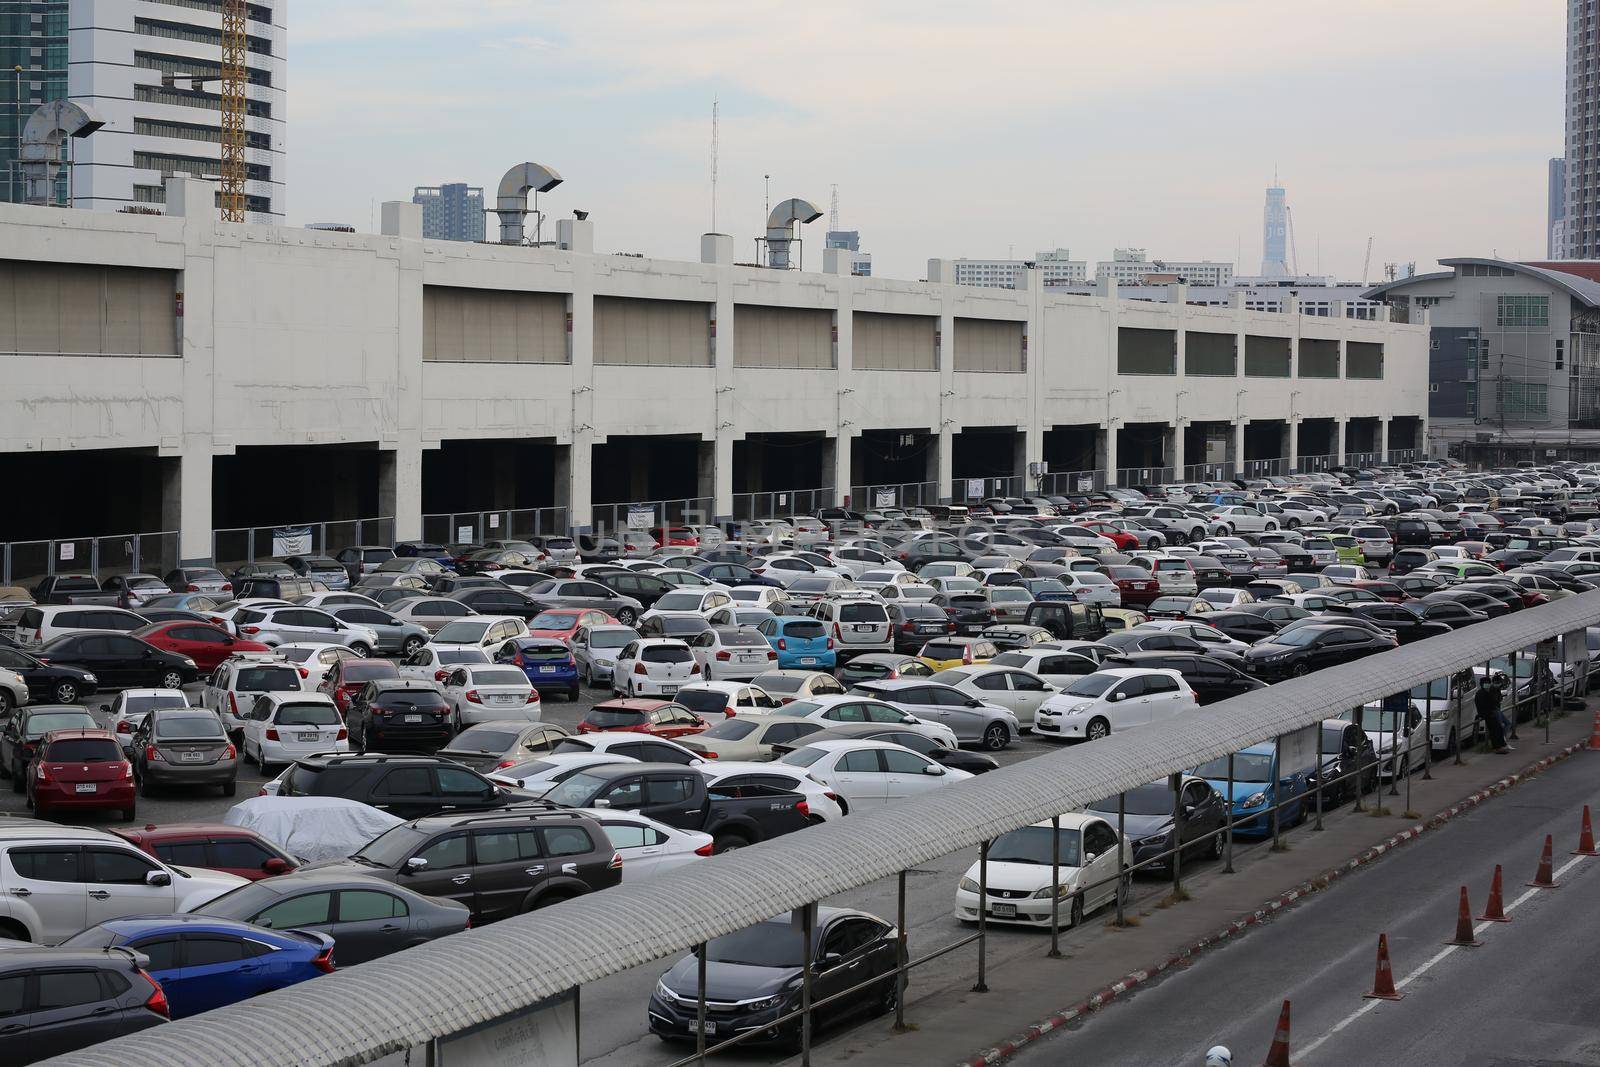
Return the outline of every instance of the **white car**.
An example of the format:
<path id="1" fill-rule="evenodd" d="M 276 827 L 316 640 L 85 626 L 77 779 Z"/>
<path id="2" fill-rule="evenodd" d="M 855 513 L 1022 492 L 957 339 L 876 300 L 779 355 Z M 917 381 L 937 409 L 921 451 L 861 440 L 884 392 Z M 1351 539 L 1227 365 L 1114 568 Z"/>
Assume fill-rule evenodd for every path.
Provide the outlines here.
<path id="1" fill-rule="evenodd" d="M 1349 564 L 1333 564 L 1323 567 L 1321 574 L 1335 584 L 1353 584 L 1354 582 L 1370 580 L 1373 576 L 1364 566 Z"/>
<path id="2" fill-rule="evenodd" d="M 741 710 L 737 715 L 725 717 L 700 733 L 676 742 L 708 760 L 757 763 L 774 758 L 775 745 L 798 746 L 804 737 L 827 728 L 828 723 L 783 715 L 777 709 Z"/>
<path id="3" fill-rule="evenodd" d="M 811 777 L 805 769 L 776 762 L 747 762 L 719 760 L 697 768 L 711 786 L 730 788 L 752 785 L 764 785 L 802 793 L 809 805 L 811 822 L 830 822 L 843 817 L 846 811 L 838 796 L 821 783 Z"/>
<path id="4" fill-rule="evenodd" d="M 569 642 L 581 683 L 590 686 L 600 686 L 611 683 L 617 655 L 640 636 L 632 627 L 616 624 L 580 626 Z"/>
<path id="5" fill-rule="evenodd" d="M 1121 591 L 1113 580 L 1103 574 L 1093 570 L 1070 570 L 1057 576 L 1058 580 L 1070 589 L 1078 603 L 1095 604 L 1107 607 L 1121 607 Z"/>
<path id="6" fill-rule="evenodd" d="M 679 829 L 637 813 L 613 808 L 579 809 L 600 823 L 614 849 L 622 857 L 622 878 L 630 882 L 656 876 L 711 856 L 713 852 L 713 836 L 698 831 Z"/>
<path id="7" fill-rule="evenodd" d="M 1106 646 L 1084 643 L 1080 649 L 1058 647 L 1055 643 L 1046 643 L 1023 649 L 1009 650 L 998 655 L 989 661 L 988 666 L 1019 669 L 1038 678 L 1058 690 L 1070 685 L 1081 677 L 1092 674 L 1099 670 Z M 1032 723 L 1033 715 L 1028 715 L 1027 722 Z"/>
<path id="8" fill-rule="evenodd" d="M 1190 620 L 1156 619 L 1139 624 L 1134 629 L 1140 632 L 1159 630 L 1188 637 L 1212 649 L 1218 649 L 1240 654 L 1244 653 L 1251 645 L 1229 636 L 1210 624 Z"/>
<path id="9" fill-rule="evenodd" d="M 768 608 L 786 598 L 784 589 L 767 586 L 743 585 L 730 588 L 728 594 L 737 606 Z"/>
<path id="10" fill-rule="evenodd" d="M 835 550 L 832 554 L 835 566 L 857 582 L 867 573 L 877 570 L 904 571 L 903 566 L 883 553 L 873 549 L 858 545 L 848 545 Z"/>
<path id="11" fill-rule="evenodd" d="M 502 720 L 542 722 L 542 708 L 538 692 L 531 684 L 526 674 L 518 667 L 491 664 L 457 667 L 447 677 L 443 686 L 444 695 L 451 708 L 456 727 L 460 729 L 483 722 Z"/>
<path id="12" fill-rule="evenodd" d="M 675 701 L 714 725 L 724 719 L 751 712 L 768 712 L 781 707 L 780 702 L 760 688 L 743 681 L 708 681 L 686 685 L 675 696 Z"/>
<path id="13" fill-rule="evenodd" d="M 892 704 L 896 709 L 910 713 L 915 722 L 948 727 L 961 743 L 998 752 L 1020 738 L 1021 728 L 1016 715 L 1005 707 L 943 683 L 937 674 L 928 678 L 886 679 L 859 683 L 852 692 L 856 695 L 867 695 Z M 841 722 L 882 722 L 885 717 L 869 704 L 840 705 L 829 718 Z"/>
<path id="14" fill-rule="evenodd" d="M 26 608 L 16 616 L 13 631 L 14 640 L 23 650 L 33 651 L 57 637 L 66 634 L 100 630 L 130 632 L 148 625 L 148 621 L 134 612 L 111 606 L 87 605 L 41 605 Z"/>
<path id="15" fill-rule="evenodd" d="M 829 726 L 840 723 L 879 723 L 898 726 L 917 732 L 950 749 L 959 748 L 956 731 L 944 723 L 925 721 L 905 710 L 879 698 L 849 693 L 840 695 L 826 695 L 794 700 L 781 705 L 778 714 L 817 721 Z M 923 681 L 917 678 L 898 682 L 873 683 L 888 686 Z"/>
<path id="16" fill-rule="evenodd" d="M 929 577 L 922 575 L 928 585 L 932 586 L 937 592 L 948 595 L 960 593 L 973 593 L 982 592 L 984 588 L 981 580 L 974 572 L 964 576 L 945 575 Z"/>
<path id="17" fill-rule="evenodd" d="M 710 681 L 748 681 L 776 664 L 778 657 L 763 634 L 753 627 L 715 626 L 711 629 L 693 636 L 687 642 L 704 678 Z"/>
<path id="18" fill-rule="evenodd" d="M 1227 527 L 1235 533 L 1257 533 L 1278 530 L 1282 524 L 1277 518 L 1265 514 L 1256 507 L 1248 505 L 1229 505 L 1215 508 L 1211 513 L 1213 519 L 1226 523 Z"/>
<path id="19" fill-rule="evenodd" d="M 651 608 L 640 616 L 640 621 L 665 615 L 694 615 L 703 617 L 709 612 L 732 603 L 732 597 L 726 592 L 715 589 L 679 588 L 663 594 Z"/>
<path id="20" fill-rule="evenodd" d="M 682 686 L 702 680 L 701 669 L 686 642 L 671 638 L 641 638 L 631 642 L 618 654 L 611 684 L 613 693 L 631 696 L 673 696 Z"/>
<path id="21" fill-rule="evenodd" d="M 435 631 L 432 647 L 437 649 L 456 648 L 476 648 L 487 651 L 499 649 L 508 639 L 527 636 L 528 630 L 524 620 L 515 616 L 473 615 L 453 620 Z"/>
<path id="22" fill-rule="evenodd" d="M 776 554 L 762 557 L 752 566 L 752 570 L 763 577 L 778 581 L 786 588 L 801 577 L 843 577 L 844 572 L 837 568 L 816 565 L 796 554 Z"/>
<path id="23" fill-rule="evenodd" d="M 190 706 L 186 694 L 180 689 L 151 688 L 147 689 L 128 689 L 118 692 L 104 712 L 91 709 L 91 713 L 105 729 L 117 734 L 119 741 L 126 749 L 133 733 L 151 710 L 159 708 L 185 708 Z"/>
<path id="24" fill-rule="evenodd" d="M 998 663 L 992 660 L 986 664 L 955 667 L 938 672 L 929 680 L 947 685 L 978 699 L 1010 711 L 1023 729 L 1031 729 L 1038 709 L 1045 701 L 1059 692 L 1058 686 L 1025 669 Z M 1089 674 L 1097 668 L 1090 666 Z"/>
<path id="25" fill-rule="evenodd" d="M 1035 732 L 1049 738 L 1095 740 L 1123 731 L 1162 722 L 1198 707 L 1197 696 L 1177 670 L 1136 668 L 1107 668 L 1079 679 L 1041 705 L 1034 724 Z"/>
<path id="26" fill-rule="evenodd" d="M 275 692 L 259 694 L 243 717 L 241 752 L 243 758 L 255 760 L 265 776 L 274 765 L 289 763 L 317 753 L 348 751 L 348 735 L 341 716 L 332 699 L 321 693 L 289 693 Z"/>
<path id="27" fill-rule="evenodd" d="M 398 669 L 402 677 L 442 684 L 454 669 L 464 666 L 489 665 L 493 662 L 488 649 L 474 646 L 463 646 L 444 648 L 432 645 L 426 645 L 410 657 L 402 661 Z"/>
<path id="28" fill-rule="evenodd" d="M 352 606 L 375 608 L 382 607 L 377 601 L 360 593 L 343 590 L 318 592 L 297 599 L 295 603 L 301 606 L 318 608 L 330 611 L 334 608 Z"/>
<path id="29" fill-rule="evenodd" d="M 287 606 L 246 607 L 233 613 L 230 625 L 237 636 L 272 646 L 284 643 L 316 642 L 344 645 L 360 656 L 371 656 L 379 649 L 378 634 L 369 628 L 346 622 L 324 610 L 291 604 Z"/>
<path id="30" fill-rule="evenodd" d="M 980 911 L 980 891 L 988 891 L 982 907 L 989 921 L 1049 928 L 1053 912 L 1060 928 L 1079 925 L 1086 915 L 1116 900 L 1119 890 L 1119 873 L 1132 859 L 1132 848 L 1126 840 L 1119 842 L 1115 827 L 1097 816 L 1069 813 L 1059 816 L 1059 830 L 1048 820 L 1004 833 L 989 843 L 986 876 L 976 861 L 960 879 L 955 896 L 955 918 L 965 922 L 978 922 Z M 1052 878 L 1053 858 L 1059 857 L 1058 878 Z"/>
<path id="31" fill-rule="evenodd" d="M 1249 591 L 1235 587 L 1214 587 L 1200 591 L 1198 596 L 1217 610 L 1229 610 L 1245 604 L 1254 603 L 1257 597 Z M 1278 585 L 1278 592 L 1271 595 L 1285 595 L 1300 588 L 1295 583 L 1292 590 Z M 1260 581 L 1276 583 L 1281 580 L 1260 579 Z M 1285 585 L 1293 584 L 1285 582 Z"/>
<path id="32" fill-rule="evenodd" d="M 312 643 L 293 643 L 275 646 L 274 651 L 277 656 L 298 669 L 306 689 L 315 689 L 320 686 L 330 668 L 340 660 L 354 657 L 355 653 L 343 645 Z"/>
<path id="33" fill-rule="evenodd" d="M 575 753 L 600 753 L 625 756 L 645 762 L 666 762 L 694 766 L 706 761 L 701 755 L 670 739 L 655 737 L 632 731 L 605 731 L 562 738 L 552 749 L 552 754 Z"/>
<path id="34" fill-rule="evenodd" d="M 253 703 L 256 694 L 267 692 L 299 693 L 306 689 L 297 667 L 267 653 L 242 653 L 234 655 L 219 665 L 201 692 L 201 704 L 216 713 L 229 733 L 237 736 L 243 727 L 243 715 Z"/>
<path id="35" fill-rule="evenodd" d="M 1423 716 L 1408 700 L 1405 711 L 1385 709 L 1381 702 L 1370 703 L 1338 717 L 1359 723 L 1371 743 L 1377 760 L 1379 778 L 1385 780 L 1408 775 L 1415 771 L 1427 760 L 1430 743 L 1430 728 Z"/>
<path id="36" fill-rule="evenodd" d="M 788 753 L 778 763 L 805 769 L 810 776 L 844 798 L 853 810 L 870 810 L 972 778 L 971 773 L 945 767 L 900 745 L 873 740 L 839 740 L 818 742 Z"/>
<path id="37" fill-rule="evenodd" d="M 492 781 L 517 788 L 541 797 L 553 787 L 579 771 L 591 767 L 638 761 L 634 757 L 605 752 L 576 751 L 544 753 L 485 775 Z"/>
<path id="38" fill-rule="evenodd" d="M 1134 556 L 1130 563 L 1151 571 L 1152 577 L 1157 581 L 1161 595 L 1196 596 L 1199 592 L 1196 576 L 1187 558 L 1168 553 Z"/>
<path id="39" fill-rule="evenodd" d="M 933 561 L 923 565 L 917 572 L 916 576 L 922 584 L 934 584 L 932 580 L 936 578 L 963 577 L 973 577 L 976 573 L 975 568 L 969 563 L 962 561 Z"/>

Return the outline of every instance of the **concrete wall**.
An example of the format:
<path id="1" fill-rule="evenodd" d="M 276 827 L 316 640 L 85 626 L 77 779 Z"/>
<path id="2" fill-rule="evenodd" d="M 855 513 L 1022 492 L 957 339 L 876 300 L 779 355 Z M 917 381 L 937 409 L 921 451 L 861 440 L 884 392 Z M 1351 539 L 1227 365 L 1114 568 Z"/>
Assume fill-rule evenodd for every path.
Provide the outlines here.
<path id="1" fill-rule="evenodd" d="M 1043 459 L 1043 432 L 1051 426 L 1212 421 L 1232 424 L 1316 417 L 1426 415 L 1428 330 L 1422 326 L 1186 305 L 1181 298 L 1165 304 L 1047 293 L 1036 269 L 1013 291 L 850 276 L 847 259 L 831 258 L 822 274 L 420 239 L 420 208 L 386 203 L 382 235 L 218 224 L 207 184 L 174 179 L 167 188 L 170 218 L 0 206 L 0 256 L 17 260 L 158 267 L 179 271 L 181 357 L 43 357 L 0 352 L 0 452 L 141 447 L 182 458 L 182 556 L 195 559 L 209 552 L 211 459 L 242 446 L 368 442 L 391 454 L 397 537 L 419 535 L 421 452 L 451 438 L 536 438 L 572 447 L 567 498 L 577 524 L 589 514 L 592 446 L 615 434 L 690 434 L 714 444 L 716 513 L 731 513 L 733 442 L 750 433 L 823 432 L 833 439 L 834 487 L 850 486 L 852 440 L 867 428 L 919 429 L 939 437 L 930 472 L 949 492 L 951 436 L 967 426 L 1018 426 L 1025 463 Z M 569 363 L 423 361 L 424 285 L 561 293 L 570 296 Z M 1385 377 L 1382 381 L 1270 379 L 1183 375 L 1183 333 L 1191 328 L 1243 338 L 1248 332 L 1385 344 Z M 712 307 L 713 361 L 710 367 L 596 366 L 592 356 L 596 296 L 701 302 Z M 826 309 L 836 317 L 835 366 L 826 370 L 734 367 L 738 304 Z M 853 310 L 933 317 L 939 323 L 937 372 L 856 370 L 851 363 Z M 1027 353 L 1022 373 L 956 372 L 956 318 L 1022 320 Z M 1114 369 L 1120 327 L 1176 331 L 1179 374 L 1120 376 Z M 708 237 L 708 258 L 730 260 Z"/>

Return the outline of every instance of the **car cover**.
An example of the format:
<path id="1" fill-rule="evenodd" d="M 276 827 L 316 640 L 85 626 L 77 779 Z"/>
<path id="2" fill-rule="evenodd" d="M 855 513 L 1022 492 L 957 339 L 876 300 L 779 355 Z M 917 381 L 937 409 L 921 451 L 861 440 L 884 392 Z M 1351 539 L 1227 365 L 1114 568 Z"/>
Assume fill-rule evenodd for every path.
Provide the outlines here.
<path id="1" fill-rule="evenodd" d="M 224 817 L 224 823 L 254 830 L 291 854 L 307 861 L 345 858 L 403 820 L 361 802 L 337 797 L 300 797 L 256 796 L 233 806 Z"/>

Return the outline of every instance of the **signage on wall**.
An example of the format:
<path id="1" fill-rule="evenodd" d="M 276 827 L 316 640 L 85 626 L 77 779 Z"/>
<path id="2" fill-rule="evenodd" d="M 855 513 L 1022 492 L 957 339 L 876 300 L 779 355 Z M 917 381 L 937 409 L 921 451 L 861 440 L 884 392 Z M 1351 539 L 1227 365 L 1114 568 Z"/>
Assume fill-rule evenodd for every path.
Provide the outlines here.
<path id="1" fill-rule="evenodd" d="M 985 493 L 985 479 L 967 479 L 967 495 L 969 499 L 981 499 Z"/>
<path id="2" fill-rule="evenodd" d="M 649 529 L 654 525 L 655 515 L 654 508 L 634 505 L 629 507 L 627 519 L 628 529 L 645 530 Z"/>
<path id="3" fill-rule="evenodd" d="M 277 557 L 308 554 L 313 550 L 310 526 L 298 526 L 296 527 L 277 527 L 272 530 L 272 555 Z"/>

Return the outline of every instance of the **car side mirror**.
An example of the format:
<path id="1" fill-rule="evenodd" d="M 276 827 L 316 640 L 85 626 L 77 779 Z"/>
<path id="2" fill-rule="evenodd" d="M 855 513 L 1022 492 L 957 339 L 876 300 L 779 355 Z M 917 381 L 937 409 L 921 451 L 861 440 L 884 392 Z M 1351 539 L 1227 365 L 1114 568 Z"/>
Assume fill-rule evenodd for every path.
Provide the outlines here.
<path id="1" fill-rule="evenodd" d="M 1191 804 L 1185 804 L 1182 810 L 1184 817 L 1189 818 L 1193 817 L 1197 809 L 1195 805 Z"/>
<path id="2" fill-rule="evenodd" d="M 1113 694 L 1111 698 L 1113 702 L 1118 702 L 1126 699 L 1126 693 L 1118 692 Z"/>
<path id="3" fill-rule="evenodd" d="M 609 808 L 613 806 L 611 800 L 604 798 L 598 798 L 590 801 L 590 806 L 596 808 Z"/>
<path id="4" fill-rule="evenodd" d="M 935 764 L 930 764 L 924 767 L 924 774 L 931 776 L 942 776 L 946 773 L 943 767 Z"/>
<path id="5" fill-rule="evenodd" d="M 1086 854 L 1085 861 L 1087 863 L 1091 863 L 1098 858 L 1098 853 L 1090 852 Z"/>
<path id="6" fill-rule="evenodd" d="M 272 857 L 263 863 L 262 868 L 263 872 L 269 875 L 275 875 L 285 873 L 290 869 L 290 865 L 284 860 L 278 857 Z"/>
<path id="7" fill-rule="evenodd" d="M 843 954 L 835 952 L 829 952 L 823 954 L 819 962 L 820 969 L 828 969 L 839 965 L 843 959 Z"/>
<path id="8" fill-rule="evenodd" d="M 164 887 L 172 885 L 172 877 L 168 872 L 159 870 L 146 872 L 145 883 L 151 886 Z"/>
<path id="9" fill-rule="evenodd" d="M 409 873 L 419 873 L 428 869 L 428 860 L 421 857 L 410 857 L 405 864 L 405 870 Z"/>

